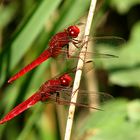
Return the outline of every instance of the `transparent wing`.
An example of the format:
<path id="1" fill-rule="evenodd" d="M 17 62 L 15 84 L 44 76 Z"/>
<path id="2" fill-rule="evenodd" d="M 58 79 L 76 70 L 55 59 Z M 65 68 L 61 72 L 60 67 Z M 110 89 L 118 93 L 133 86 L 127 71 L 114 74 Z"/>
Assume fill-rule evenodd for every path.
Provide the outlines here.
<path id="1" fill-rule="evenodd" d="M 68 105 L 68 106 L 72 104 L 73 104 L 78 107 L 88 108 L 89 110 L 89 108 L 98 110 L 103 111 L 103 110 L 98 107 L 92 106 L 88 105 L 90 104 L 85 104 L 77 102 L 76 103 L 72 102 L 71 101 L 60 97 L 59 98 L 57 97 L 56 99 L 56 96 L 50 96 L 49 100 L 50 99 L 52 100 L 50 101 L 55 101 L 56 102 L 60 105 Z"/>
<path id="2" fill-rule="evenodd" d="M 86 59 L 89 58 L 117 58 L 118 56 L 117 52 L 114 53 L 116 54 L 111 54 L 111 51 L 108 49 L 104 50 L 104 52 L 100 52 L 100 53 L 97 52 L 98 48 L 108 46 L 106 47 L 110 47 L 115 48 L 116 46 L 118 50 L 119 49 L 121 45 L 125 43 L 125 40 L 123 38 L 115 36 L 104 36 L 102 37 L 89 37 L 88 43 L 92 43 L 94 49 L 94 53 L 92 52 L 87 52 L 86 55 Z M 73 42 L 69 44 L 69 50 L 64 49 L 64 50 L 60 51 L 65 54 L 69 54 L 71 56 L 68 58 L 76 58 L 76 57 L 78 58 L 80 52 L 83 45 L 86 43 L 82 41 L 82 38 L 81 40 L 75 39 L 71 39 L 71 42 Z M 62 41 L 66 39 L 65 38 L 61 38 L 58 40 Z M 77 47 L 76 48 L 74 47 L 76 49 L 70 49 L 73 48 L 72 45 L 72 44 Z M 83 52 L 81 52 L 81 53 L 85 53 Z"/>
<path id="3" fill-rule="evenodd" d="M 118 58 L 118 56 L 114 54 L 105 53 L 91 52 L 87 51 L 86 54 L 86 59 L 88 59 L 92 57 L 93 58 Z M 70 52 L 69 52 L 66 50 L 62 50 L 60 51 L 64 54 L 70 53 L 69 54 L 69 55 L 70 56 L 65 58 L 72 59 L 79 58 L 79 54 L 81 53 L 85 53 L 86 52 L 82 52 L 81 49 L 82 48 L 74 50 L 70 50 Z M 64 57 L 60 55 L 59 58 Z"/>
<path id="4" fill-rule="evenodd" d="M 60 77 L 65 74 L 69 74 L 72 78 L 77 70 L 77 67 L 74 67 L 69 69 L 65 72 L 63 72 L 59 74 L 52 78 L 53 79 L 58 79 L 56 78 Z M 93 65 L 93 61 L 91 60 L 89 60 L 85 62 L 84 67 L 84 72 L 86 73 L 92 70 L 93 70 L 94 66 Z M 52 86 L 48 87 L 51 88 L 55 88 Z M 65 88 L 65 87 L 64 86 L 64 88 Z"/>
<path id="5" fill-rule="evenodd" d="M 49 97 L 50 100 L 59 103 L 57 104 L 68 105 L 73 104 L 79 107 L 90 108 L 92 109 L 103 110 L 99 108 L 99 103 L 103 103 L 107 101 L 108 100 L 110 100 L 114 98 L 109 94 L 101 92 L 97 93 L 93 91 L 87 92 L 89 91 L 83 90 L 79 90 L 79 92 L 78 96 L 77 101 L 76 103 L 72 102 L 71 101 L 71 97 L 72 99 L 74 92 L 72 95 L 72 88 L 68 87 L 66 88 L 62 87 L 64 88 L 60 91 L 59 90 L 57 94 L 58 95 L 54 94 L 50 96 Z M 93 102 L 90 102 L 91 101 Z"/>
<path id="6" fill-rule="evenodd" d="M 99 44 L 106 44 L 114 46 L 118 46 L 124 44 L 126 42 L 125 39 L 121 38 L 123 37 L 113 36 L 103 36 L 95 37 L 97 36 L 93 37 L 89 36 L 88 42 L 93 42 L 95 46 Z M 82 36 L 81 39 L 70 39 L 71 42 L 74 42 L 75 40 L 76 44 L 82 45 L 83 43 Z M 67 39 L 67 37 L 62 37 L 57 40 L 59 41 L 66 41 Z"/>
<path id="7" fill-rule="evenodd" d="M 84 103 L 82 104 L 89 102 L 90 100 L 95 101 L 93 100 L 98 98 L 98 101 L 101 103 L 103 103 L 109 100 L 113 99 L 113 96 L 107 93 L 103 92 L 98 92 L 83 90 L 79 90 L 78 97 L 78 102 L 80 103 Z M 62 97 L 67 99 L 72 98 L 75 93 L 72 93 L 72 89 L 73 88 L 66 88 L 68 89 L 63 89 L 61 92 Z M 72 94 L 72 97 L 71 95 Z"/>
<path id="8" fill-rule="evenodd" d="M 89 41 L 93 41 L 93 42 L 95 45 L 95 47 L 97 43 L 97 45 L 100 44 L 105 44 L 113 46 L 119 46 L 125 43 L 126 42 L 122 37 L 114 36 L 101 36 L 99 37 L 89 37 Z"/>

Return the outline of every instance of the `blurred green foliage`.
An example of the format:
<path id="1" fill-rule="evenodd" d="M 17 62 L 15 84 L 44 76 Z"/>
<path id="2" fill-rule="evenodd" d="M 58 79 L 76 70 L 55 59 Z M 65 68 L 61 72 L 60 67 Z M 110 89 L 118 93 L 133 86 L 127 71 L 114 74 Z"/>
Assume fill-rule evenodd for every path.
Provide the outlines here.
<path id="1" fill-rule="evenodd" d="M 139 100 L 135 100 L 131 102 L 129 102 L 126 100 L 118 99 L 118 100 L 111 102 L 107 102 L 109 103 L 105 105 L 105 111 L 101 112 L 91 113 L 84 121 L 80 122 L 77 121 L 77 126 L 80 127 L 76 129 L 78 139 L 93 140 L 112 140 L 110 139 L 119 140 L 127 139 L 130 140 L 138 140 L 140 136 L 139 132 L 140 128 L 140 115 L 139 111 L 140 107 L 140 102 Z"/>
<path id="2" fill-rule="evenodd" d="M 107 68 L 105 69 L 116 69 L 116 71 L 112 72 L 109 77 L 111 82 L 118 85 L 125 86 L 136 86 L 140 87 L 140 81 L 139 83 L 140 76 L 139 78 L 140 70 L 140 59 L 139 54 L 140 48 L 139 44 L 140 26 L 140 22 L 138 22 L 133 26 L 132 31 L 130 35 L 130 39 L 123 45 L 118 49 L 117 47 L 110 50 L 114 55 L 117 51 L 119 57 L 118 60 L 108 61 L 104 61 L 103 65 Z M 108 48 L 104 46 L 99 49 L 102 51 L 107 49 Z M 108 49 L 110 49 L 109 47 Z"/>
<path id="3" fill-rule="evenodd" d="M 128 0 L 130 1 L 126 0 L 122 0 L 124 1 L 118 0 L 110 0 L 110 3 L 112 7 L 116 8 L 118 12 L 122 14 L 126 13 L 134 6 L 140 4 L 140 1 L 138 0 Z"/>
<path id="4" fill-rule="evenodd" d="M 64 1 L 58 0 L 25 0 L 17 1 L 19 0 L 12 1 L 2 0 L 0 7 L 0 88 L 0 117 L 2 117 L 15 106 L 37 91 L 41 84 L 48 79 L 52 77 L 51 66 L 52 60 L 46 61 L 37 68 L 24 76 L 10 85 L 7 85 L 6 80 L 12 75 L 30 62 L 35 58 L 45 49 L 51 36 L 67 27 L 68 25 L 76 23 L 80 18 L 85 16 L 88 12 L 90 0 L 82 1 L 84 0 L 75 0 L 77 1 L 69 0 Z M 98 69 L 104 70 L 108 76 L 109 81 L 107 81 L 105 89 L 109 89 L 109 91 L 116 93 L 114 96 L 121 96 L 122 93 L 127 98 L 139 98 L 140 76 L 140 60 L 139 53 L 140 47 L 139 43 L 140 33 L 140 17 L 138 13 L 140 6 L 140 0 L 106 0 L 103 2 L 99 2 L 95 14 L 93 25 L 94 33 L 98 35 L 102 34 L 107 35 L 109 34 L 114 35 L 118 35 L 124 38 L 127 41 L 120 47 L 101 46 L 95 49 L 100 52 L 109 52 L 112 54 L 118 54 L 119 58 L 118 59 L 102 60 L 97 61 Z M 93 113 L 87 116 L 85 121 L 78 121 L 79 117 L 77 115 L 77 121 L 74 125 L 73 131 L 73 139 L 79 139 L 90 140 L 94 139 L 101 140 L 122 140 L 126 139 L 131 140 L 138 140 L 140 136 L 139 137 L 140 122 L 139 118 L 140 114 L 139 110 L 139 100 L 134 101 L 122 100 L 117 99 L 105 104 L 105 111 Z M 65 108 L 61 110 L 65 111 L 60 118 L 56 108 L 52 105 L 46 105 L 39 103 L 29 110 L 7 123 L 0 126 L 0 140 L 16 140 L 14 139 L 22 140 L 29 139 L 34 140 L 38 139 L 43 140 L 63 139 L 66 115 Z M 129 87 L 134 88 L 128 91 Z M 103 86 L 99 84 L 99 88 Z M 59 121 L 62 119 L 64 122 Z"/>

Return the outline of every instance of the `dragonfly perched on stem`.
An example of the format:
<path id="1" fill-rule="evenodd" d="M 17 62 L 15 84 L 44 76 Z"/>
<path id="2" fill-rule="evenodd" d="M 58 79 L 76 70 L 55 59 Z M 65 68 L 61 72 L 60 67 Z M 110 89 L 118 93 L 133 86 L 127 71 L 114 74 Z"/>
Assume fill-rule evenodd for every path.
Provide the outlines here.
<path id="1" fill-rule="evenodd" d="M 60 32 L 54 35 L 51 39 L 48 45 L 50 47 L 44 51 L 34 60 L 29 64 L 23 68 L 9 79 L 8 82 L 9 83 L 11 83 L 22 76 L 36 67 L 45 61 L 50 58 L 55 58 L 62 53 L 66 53 L 66 54 L 68 58 L 70 57 L 69 50 L 69 43 L 71 43 L 77 48 L 81 48 L 83 44 L 83 41 L 79 39 L 76 39 L 78 36 L 80 32 L 80 28 L 79 30 L 78 26 L 72 25 L 74 26 L 70 26 L 62 32 Z M 99 54 L 100 57 L 104 56 L 111 57 L 116 57 L 116 56 L 109 54 Z M 122 39 L 120 38 L 113 37 L 112 36 L 113 40 L 118 40 L 118 42 L 122 41 Z M 68 50 L 62 50 L 62 47 L 63 49 L 65 45 L 67 49 Z M 104 40 L 107 38 L 105 37 L 101 37 L 102 40 Z M 100 38 L 94 38 L 98 40 L 99 39 L 100 41 Z M 91 40 L 95 40 L 93 39 L 88 39 Z M 109 38 L 106 39 L 109 40 Z M 94 55 L 95 57 L 97 56 L 95 55 Z M 86 53 L 89 54 L 91 53 Z"/>
<path id="2" fill-rule="evenodd" d="M 60 32 L 54 35 L 51 39 L 49 43 L 49 48 L 47 49 L 39 55 L 39 57 L 37 58 L 32 62 L 26 66 L 13 76 L 8 80 L 8 83 L 10 83 L 19 78 L 19 77 L 23 75 L 29 71 L 36 67 L 46 60 L 51 57 L 56 57 L 61 53 L 61 49 L 65 46 L 67 46 L 67 50 L 68 49 L 68 45 L 70 41 L 71 42 L 77 47 L 78 42 L 73 38 L 76 38 L 80 32 L 79 28 L 76 26 L 70 26 L 62 32 Z"/>
<path id="3" fill-rule="evenodd" d="M 74 75 L 76 71 L 76 68 L 74 68 L 70 70 L 70 71 L 55 77 L 47 81 L 43 84 L 41 86 L 37 92 L 36 92 L 30 97 L 29 98 L 18 105 L 7 114 L 4 118 L 0 120 L 0 124 L 2 124 L 12 119 L 21 113 L 34 105 L 39 102 L 51 101 L 56 102 L 59 104 L 67 105 L 74 104 L 77 106 L 89 108 L 98 110 L 102 110 L 100 108 L 93 106 L 89 106 L 88 103 L 88 95 L 86 90 L 79 90 L 79 93 L 78 102 L 74 103 L 69 100 L 74 96 L 71 95 L 75 93 L 72 92 L 71 84 L 72 86 L 73 79 L 72 75 Z M 108 99 L 112 98 L 112 96 L 108 94 L 104 93 L 99 93 L 101 101 L 105 101 Z M 98 93 L 92 92 L 90 92 L 88 93 L 92 95 L 90 97 L 94 98 Z M 86 69 L 86 72 L 92 69 L 92 67 L 88 66 L 90 67 Z M 86 68 L 88 64 L 91 64 L 91 61 L 87 61 L 86 64 Z"/>

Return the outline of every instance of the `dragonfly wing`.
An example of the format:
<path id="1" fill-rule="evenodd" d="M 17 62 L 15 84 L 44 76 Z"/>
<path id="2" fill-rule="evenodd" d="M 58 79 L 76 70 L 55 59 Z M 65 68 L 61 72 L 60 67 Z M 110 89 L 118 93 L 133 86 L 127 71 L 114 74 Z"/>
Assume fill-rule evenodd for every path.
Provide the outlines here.
<path id="1" fill-rule="evenodd" d="M 4 118 L 0 120 L 0 124 L 2 124 L 12 119 L 18 115 L 32 106 L 37 103 L 37 102 L 41 100 L 41 95 L 37 93 L 34 94 L 26 100 L 17 106 L 7 114 Z"/>
<path id="2" fill-rule="evenodd" d="M 116 54 L 112 54 L 110 50 L 106 49 L 108 50 L 104 50 L 107 52 L 99 53 L 97 52 L 96 48 L 98 48 L 102 46 L 112 47 L 113 48 L 117 47 L 117 49 L 119 49 L 121 45 L 125 43 L 126 42 L 123 38 L 115 36 L 103 36 L 101 37 L 89 37 L 88 42 L 89 43 L 91 43 L 92 42 L 94 46 L 94 53 L 92 52 L 87 52 L 86 55 L 86 59 L 90 58 L 88 57 L 93 58 L 117 58 L 118 56 L 117 52 L 112 52 L 114 53 Z M 78 54 L 80 53 L 81 49 L 84 44 L 82 40 L 78 40 L 76 41 L 81 43 L 78 43 L 79 49 L 75 50 L 71 50 L 70 54 L 73 54 L 70 56 L 74 57 L 74 58 L 79 56 Z"/>
<path id="3" fill-rule="evenodd" d="M 109 94 L 102 92 L 97 93 L 92 91 L 88 92 L 87 90 L 79 90 L 79 92 L 78 96 L 77 101 L 76 103 L 72 102 L 71 103 L 71 99 L 75 93 L 72 93 L 72 88 L 68 87 L 70 88 L 63 88 L 63 90 L 61 90 L 59 94 L 61 96 L 59 97 L 55 95 L 56 96 L 50 96 L 50 100 L 51 99 L 59 104 L 61 104 L 68 105 L 73 104 L 77 106 L 82 107 L 94 109 L 101 110 L 99 107 L 99 103 L 103 103 L 107 101 L 108 100 L 114 99 L 112 98 L 114 97 Z"/>
<path id="4" fill-rule="evenodd" d="M 113 46 L 119 46 L 125 43 L 126 42 L 125 39 L 121 38 L 123 37 L 113 36 L 102 36 L 98 37 L 91 37 L 88 39 L 94 42 L 94 43 L 98 45 L 99 44 L 105 44 Z"/>
<path id="5" fill-rule="evenodd" d="M 85 90 L 80 90 L 82 89 L 79 90 L 78 99 L 82 99 L 82 100 L 88 97 L 89 95 L 89 98 L 93 98 L 93 99 L 98 96 L 99 101 L 102 103 L 106 102 L 106 101 L 114 99 L 115 98 L 111 95 L 107 93 L 103 92 L 97 92 Z M 64 89 L 60 91 L 61 97 L 62 97 L 69 100 L 69 98 L 73 97 L 75 93 L 72 93 L 72 87 L 65 87 L 67 88 L 62 88 Z"/>
<path id="6" fill-rule="evenodd" d="M 86 59 L 93 58 L 118 58 L 118 55 L 114 54 L 106 53 L 90 52 L 87 51 L 86 54 Z M 65 58 L 69 59 L 78 59 L 79 58 L 79 54 L 82 53 L 86 53 L 84 52 L 83 52 L 79 49 L 78 49 L 74 51 L 72 50 L 70 51 L 69 55 L 70 56 Z M 62 54 L 64 54 L 68 52 L 67 50 L 61 50 Z M 62 55 L 60 55 L 59 58 L 60 60 L 62 57 Z"/>
<path id="7" fill-rule="evenodd" d="M 89 104 L 84 104 L 86 103 L 82 104 L 84 103 L 75 102 L 77 103 L 73 102 L 70 101 L 71 97 L 69 96 L 67 96 L 67 99 L 63 98 L 65 97 L 50 96 L 49 99 L 50 97 L 51 101 L 54 101 L 60 105 L 68 105 L 68 106 L 72 104 L 78 107 L 91 108 L 92 109 L 101 110 L 103 110 L 99 108 L 94 106 L 89 106 Z M 68 98 L 69 97 L 69 100 Z"/>
<path id="8" fill-rule="evenodd" d="M 119 47 L 126 42 L 123 38 L 115 36 L 104 36 L 100 37 L 89 37 L 88 43 L 93 42 L 95 50 L 94 51 L 96 52 L 92 53 L 94 52 L 87 52 L 86 55 L 86 59 L 90 58 L 88 57 L 97 58 L 118 58 L 118 55 L 117 54 L 113 54 L 107 53 L 111 51 L 107 50 L 106 53 L 98 53 L 96 50 L 96 48 L 99 48 L 101 46 L 108 46 L 120 48 Z M 79 57 L 79 53 L 82 53 L 81 50 L 81 49 L 84 44 L 82 40 L 75 40 L 77 42 L 77 46 L 80 48 L 78 49 L 74 47 L 72 50 L 71 47 L 72 49 L 71 45 L 70 45 L 69 50 L 63 49 L 61 50 L 61 56 L 60 54 L 59 58 L 64 58 L 64 56 L 62 54 L 66 55 L 65 56 L 65 57 L 71 59 L 73 58 L 77 58 Z M 66 41 L 66 37 L 62 37 L 57 41 L 62 41 L 60 42 Z M 74 41 L 72 40 L 70 40 L 70 43 L 72 43 Z M 68 53 L 69 55 L 69 57 L 66 57 L 67 55 Z M 84 53 L 86 52 L 82 52 Z"/>
<path id="9" fill-rule="evenodd" d="M 107 93 L 103 92 L 98 92 L 83 90 L 79 90 L 78 98 L 80 102 L 80 99 L 82 103 L 83 102 L 87 99 L 93 101 L 95 100 L 93 99 L 97 99 L 100 103 L 103 103 L 109 100 L 111 100 L 115 98 L 111 95 Z"/>
<path id="10" fill-rule="evenodd" d="M 65 73 L 63 72 L 57 75 L 53 78 L 51 79 L 56 79 L 60 77 L 65 74 L 68 74 L 72 77 L 74 77 L 76 71 L 78 70 L 77 67 L 75 67 L 67 69 L 67 71 Z M 90 60 L 89 60 L 85 62 L 84 67 L 84 72 L 86 73 L 94 69 L 94 65 L 93 64 L 94 62 Z M 61 86 L 59 84 L 58 89 L 64 89 L 64 90 L 69 88 L 71 87 L 67 87 Z M 49 86 L 48 88 L 52 90 L 54 89 L 54 86 Z M 56 85 L 55 87 L 57 87 Z"/>

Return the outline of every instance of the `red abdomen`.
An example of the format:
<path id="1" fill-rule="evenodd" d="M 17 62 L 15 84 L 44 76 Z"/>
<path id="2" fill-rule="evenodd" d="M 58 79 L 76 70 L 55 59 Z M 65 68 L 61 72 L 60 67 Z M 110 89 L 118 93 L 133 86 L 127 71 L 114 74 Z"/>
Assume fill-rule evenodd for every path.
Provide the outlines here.
<path id="1" fill-rule="evenodd" d="M 48 49 L 46 50 L 37 58 L 32 62 L 26 66 L 13 76 L 8 80 L 8 83 L 10 83 L 17 79 L 29 71 L 30 71 L 34 68 L 38 66 L 38 65 L 46 60 L 50 57 L 51 57 L 51 54 Z"/>

